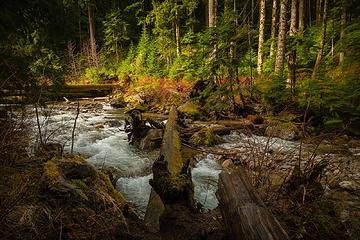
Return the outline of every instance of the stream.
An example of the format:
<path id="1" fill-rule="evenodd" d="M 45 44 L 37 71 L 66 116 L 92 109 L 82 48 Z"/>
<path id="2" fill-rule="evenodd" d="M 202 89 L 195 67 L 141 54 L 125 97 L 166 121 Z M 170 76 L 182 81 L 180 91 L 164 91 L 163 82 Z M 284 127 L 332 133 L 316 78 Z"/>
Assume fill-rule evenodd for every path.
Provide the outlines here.
<path id="1" fill-rule="evenodd" d="M 74 152 L 81 155 L 97 167 L 105 167 L 111 170 L 115 176 L 119 177 L 116 183 L 117 189 L 122 192 L 126 199 L 134 205 L 139 216 L 143 217 L 145 213 L 151 188 L 148 180 L 152 178 L 151 168 L 154 161 L 159 156 L 159 151 L 144 152 L 129 144 L 127 140 L 127 133 L 123 132 L 125 115 L 113 110 L 108 103 L 100 102 L 92 102 L 89 104 L 81 103 L 80 113 L 77 122 L 75 133 Z M 267 169 L 275 169 L 274 175 L 278 175 L 279 171 L 290 172 L 300 155 L 304 159 L 301 164 L 305 166 L 306 160 L 313 156 L 313 149 L 318 148 L 311 144 L 303 144 L 301 154 L 299 151 L 300 143 L 295 141 L 288 141 L 277 138 L 271 138 L 253 135 L 249 136 L 239 132 L 233 132 L 229 135 L 223 136 L 224 143 L 213 147 L 212 150 L 220 149 L 224 151 L 237 151 L 239 160 L 248 165 L 249 169 L 263 167 Z M 344 150 L 339 144 L 339 152 L 334 144 L 322 144 L 317 151 L 323 149 L 323 153 L 316 154 L 315 162 L 325 158 L 331 163 L 324 173 L 330 178 L 334 178 L 339 184 L 349 182 L 355 184 L 354 188 L 358 189 L 360 178 L 359 170 L 360 140 L 353 143 L 349 140 Z M 71 144 L 71 135 L 76 114 L 76 103 L 58 104 L 41 110 L 39 119 L 43 137 L 48 142 L 56 142 L 64 145 L 64 151 L 70 152 Z M 218 203 L 215 193 L 217 188 L 218 176 L 221 170 L 219 155 L 209 153 L 196 155 L 196 163 L 192 170 L 192 175 L 196 200 L 203 205 L 204 209 L 214 209 Z M 34 132 L 34 142 L 38 141 L 36 116 L 32 120 Z M 339 165 L 347 162 L 346 171 L 338 170 Z"/>
<path id="2" fill-rule="evenodd" d="M 158 156 L 159 151 L 144 152 L 129 144 L 127 140 L 127 133 L 123 132 L 125 115 L 114 112 L 110 105 L 101 103 L 94 111 L 90 108 L 81 109 L 76 126 L 73 152 L 81 155 L 97 167 L 105 167 L 109 169 L 119 178 L 116 184 L 117 189 L 122 192 L 126 199 L 134 205 L 139 215 L 143 217 L 145 213 L 151 188 L 149 181 L 152 177 L 151 168 L 153 163 Z M 56 105 L 45 110 L 39 110 L 40 114 L 39 119 L 42 131 L 43 138 L 48 142 L 55 142 L 64 145 L 64 152 L 70 152 L 71 146 L 71 135 L 76 114 L 76 110 L 74 106 L 70 107 L 64 107 Z M 197 162 L 192 170 L 192 174 L 194 185 L 195 199 L 203 205 L 205 209 L 214 209 L 217 205 L 217 200 L 215 194 L 218 176 L 222 166 L 214 159 L 213 154 L 197 156 Z M 37 130 L 36 117 L 32 121 L 34 132 L 34 142 L 38 141 L 38 134 Z"/>

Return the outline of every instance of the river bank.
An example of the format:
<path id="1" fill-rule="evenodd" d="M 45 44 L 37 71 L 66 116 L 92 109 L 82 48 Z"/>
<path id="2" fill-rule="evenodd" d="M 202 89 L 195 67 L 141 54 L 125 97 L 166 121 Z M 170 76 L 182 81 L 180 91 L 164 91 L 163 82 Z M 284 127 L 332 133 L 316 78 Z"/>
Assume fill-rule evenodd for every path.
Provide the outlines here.
<path id="1" fill-rule="evenodd" d="M 358 186 L 359 176 L 359 140 L 348 137 L 332 138 L 325 139 L 318 147 L 315 140 L 298 141 L 288 141 L 283 139 L 252 134 L 250 129 L 239 129 L 222 136 L 223 143 L 212 147 L 196 146 L 200 154 L 197 155 L 192 172 L 196 198 L 207 210 L 217 207 L 217 200 L 215 196 L 217 176 L 221 169 L 221 163 L 230 158 L 246 167 L 249 175 L 265 202 L 284 224 L 293 238 L 303 233 L 303 238 L 319 234 L 326 236 L 333 234 L 337 236 L 347 236 L 352 239 L 356 239 L 358 228 L 357 217 L 359 213 L 359 190 Z M 144 213 L 150 189 L 148 181 L 151 177 L 150 167 L 158 152 L 143 152 L 132 146 L 128 146 L 126 133 L 122 132 L 124 115 L 120 114 L 112 109 L 109 104 L 98 100 L 81 101 L 78 124 L 75 133 L 74 151 L 81 154 L 90 162 L 99 168 L 106 165 L 117 178 L 116 186 L 140 216 Z M 301 195 L 301 201 L 289 206 L 290 195 L 281 195 L 281 186 L 285 177 L 289 175 L 298 159 L 299 155 L 303 156 L 301 166 L 304 173 L 309 163 L 315 164 L 325 159 L 329 163 L 324 171 L 321 183 L 324 190 L 319 199 L 312 200 L 310 191 Z M 69 102 L 49 106 L 48 110 L 47 127 L 42 128 L 49 136 L 49 141 L 57 140 L 64 143 L 65 151 L 69 151 L 70 144 L 69 135 L 72 129 L 76 112 L 77 104 Z M 214 126 L 220 122 L 195 122 L 190 123 L 204 128 Z M 315 226 L 326 232 L 320 232 L 305 221 L 316 217 Z M 160 116 L 155 118 L 164 120 L 165 116 Z M 153 118 L 158 115 L 148 114 Z M 298 152 L 302 145 L 302 153 Z M 46 120 L 42 117 L 41 122 Z M 124 154 L 129 155 L 124 158 Z"/>

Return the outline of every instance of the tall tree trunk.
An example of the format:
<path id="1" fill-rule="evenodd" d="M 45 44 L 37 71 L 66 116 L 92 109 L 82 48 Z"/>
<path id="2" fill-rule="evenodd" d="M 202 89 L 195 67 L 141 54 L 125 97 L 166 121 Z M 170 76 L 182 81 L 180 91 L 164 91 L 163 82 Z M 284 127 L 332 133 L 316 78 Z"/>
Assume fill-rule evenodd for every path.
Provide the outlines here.
<path id="1" fill-rule="evenodd" d="M 292 46 L 291 45 L 292 48 L 289 54 L 288 59 L 288 83 L 290 86 L 293 93 L 294 91 L 296 79 L 296 49 Z M 291 0 L 291 12 L 290 23 L 290 27 L 289 36 L 293 36 L 297 34 L 297 19 L 298 21 L 297 12 L 297 0 Z"/>
<path id="2" fill-rule="evenodd" d="M 93 12 L 93 4 L 91 1 L 88 5 L 88 14 L 89 28 L 90 46 L 91 56 L 93 64 L 96 67 L 98 67 L 97 56 L 96 46 L 95 35 L 94 19 Z"/>
<path id="3" fill-rule="evenodd" d="M 322 10 L 321 6 L 322 8 L 322 1 L 324 0 L 316 0 L 316 23 L 319 24 L 321 23 L 322 11 L 320 10 Z"/>
<path id="4" fill-rule="evenodd" d="M 341 43 L 344 38 L 345 36 L 346 16 L 347 18 L 346 13 L 346 6 L 343 5 L 342 7 L 341 22 L 341 28 L 340 37 L 340 41 Z M 342 63 L 344 60 L 344 51 L 343 46 L 339 54 L 339 64 L 343 64 Z"/>
<path id="5" fill-rule="evenodd" d="M 275 44 L 276 29 L 277 21 L 277 14 L 278 0 L 273 0 L 272 9 L 272 14 L 271 31 L 271 37 L 270 54 L 270 60 L 272 60 L 274 52 Z"/>
<path id="6" fill-rule="evenodd" d="M 79 2 L 78 4 L 78 20 L 79 36 L 79 45 L 80 47 L 79 46 L 80 50 L 82 46 L 82 38 L 81 33 L 82 35 L 81 26 L 81 8 Z"/>
<path id="7" fill-rule="evenodd" d="M 287 14 L 288 0 L 281 0 L 280 9 L 279 30 L 278 39 L 278 43 L 276 57 L 275 68 L 275 72 L 278 76 L 282 73 L 284 61 L 285 51 L 286 45 L 285 40 L 286 42 L 286 32 L 287 18 Z"/>
<path id="8" fill-rule="evenodd" d="M 254 0 L 251 0 L 251 23 L 253 26 L 254 22 Z"/>
<path id="9" fill-rule="evenodd" d="M 290 36 L 294 36 L 297 32 L 297 19 L 298 21 L 297 14 L 297 0 L 291 0 L 291 9 L 290 26 L 290 30 L 289 34 Z"/>
<path id="10" fill-rule="evenodd" d="M 258 49 L 257 70 L 257 72 L 260 76 L 262 72 L 263 60 L 263 49 L 264 37 L 265 19 L 265 0 L 260 0 L 259 17 L 259 30 Z"/>
<path id="11" fill-rule="evenodd" d="M 299 14 L 298 12 L 299 17 L 298 24 L 299 24 L 298 28 L 299 34 L 303 35 L 305 28 L 305 0 L 299 0 Z"/>
<path id="12" fill-rule="evenodd" d="M 181 40 L 180 31 L 180 19 L 179 14 L 178 5 L 176 2 L 175 19 L 175 29 L 176 45 L 176 51 L 177 57 L 179 57 L 181 53 L 181 47 L 180 38 Z"/>
<path id="13" fill-rule="evenodd" d="M 233 13 L 235 17 L 234 22 L 235 27 L 239 26 L 238 25 L 237 12 L 237 4 L 236 0 L 234 0 L 232 1 L 233 7 Z M 230 43 L 230 55 L 231 59 L 234 59 L 236 56 L 236 52 L 235 43 L 236 42 L 232 41 Z"/>
<path id="14" fill-rule="evenodd" d="M 209 0 L 208 3 L 208 23 L 209 23 L 208 27 L 211 28 L 215 27 L 216 23 L 216 16 L 217 0 Z M 214 47 L 211 53 L 210 54 L 210 59 L 211 61 L 215 60 L 217 53 L 217 47 L 215 44 Z"/>
<path id="15" fill-rule="evenodd" d="M 208 26 L 211 27 L 215 27 L 215 23 L 216 9 L 216 0 L 209 0 L 208 3 Z"/>
<path id="16" fill-rule="evenodd" d="M 324 0 L 324 4 L 322 20 L 322 34 L 321 39 L 319 52 L 318 52 L 312 75 L 312 78 L 315 79 L 317 71 L 318 71 L 323 54 L 325 43 L 326 35 L 327 17 L 327 10 L 328 0 Z"/>
<path id="17" fill-rule="evenodd" d="M 232 79 L 238 79 L 238 72 L 237 67 L 234 63 L 234 59 L 236 59 L 236 46 L 234 41 L 231 41 L 230 44 L 230 51 L 229 53 L 231 61 L 231 65 L 229 70 L 231 79 L 232 82 Z M 232 0 L 232 10 L 235 17 L 234 21 L 234 25 L 236 29 L 238 25 L 237 14 L 237 2 L 236 0 Z M 233 100 L 234 108 L 236 103 L 235 104 L 234 95 L 233 98 Z M 231 1 L 227 0 L 229 1 L 229 7 L 231 7 Z M 232 83 L 231 85 L 231 89 L 233 87 Z"/>

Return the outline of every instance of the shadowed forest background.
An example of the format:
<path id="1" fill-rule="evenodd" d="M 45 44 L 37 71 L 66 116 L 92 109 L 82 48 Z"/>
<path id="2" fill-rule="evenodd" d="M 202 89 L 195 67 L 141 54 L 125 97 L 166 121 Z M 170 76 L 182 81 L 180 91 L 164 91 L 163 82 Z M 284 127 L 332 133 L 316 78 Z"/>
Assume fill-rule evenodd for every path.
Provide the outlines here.
<path id="1" fill-rule="evenodd" d="M 161 106 L 178 101 L 179 96 L 173 96 L 163 84 L 175 85 L 180 91 L 198 80 L 204 80 L 204 85 L 201 98 L 205 99 L 205 106 L 214 110 L 237 113 L 248 102 L 262 102 L 267 109 L 278 111 L 285 108 L 308 109 L 317 124 L 346 129 L 358 135 L 359 131 L 355 126 L 359 124 L 359 6 L 353 0 L 335 1 L 324 0 L 312 1 L 202 1 L 198 0 L 170 1 L 68 1 L 19 1 L 3 2 L 1 9 L 1 58 L 2 88 L 30 88 L 34 90 L 44 85 L 52 85 L 60 88 L 65 84 L 87 84 L 107 82 L 117 82 L 145 95 L 148 102 L 155 101 Z"/>

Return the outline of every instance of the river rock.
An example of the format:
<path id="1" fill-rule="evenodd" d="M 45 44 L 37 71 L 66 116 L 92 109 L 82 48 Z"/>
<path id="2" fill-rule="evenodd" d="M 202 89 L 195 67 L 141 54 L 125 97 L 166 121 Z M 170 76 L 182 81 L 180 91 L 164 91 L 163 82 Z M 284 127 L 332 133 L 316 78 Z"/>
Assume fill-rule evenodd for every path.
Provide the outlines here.
<path id="1" fill-rule="evenodd" d="M 351 191 L 355 191 L 359 189 L 359 187 L 355 182 L 349 181 L 343 181 L 339 183 L 339 186 L 345 190 Z"/>
<path id="2" fill-rule="evenodd" d="M 271 137 L 277 137 L 286 140 L 294 140 L 297 136 L 295 129 L 288 127 L 283 127 L 279 125 L 271 125 L 273 126 L 268 126 L 265 131 L 265 135 Z"/>
<path id="3" fill-rule="evenodd" d="M 197 105 L 196 105 L 191 101 L 187 101 L 187 102 L 177 108 L 178 112 L 181 114 L 186 117 L 195 118 L 199 116 L 200 112 L 200 111 Z"/>
<path id="4" fill-rule="evenodd" d="M 156 148 L 160 147 L 163 133 L 163 130 L 161 129 L 150 129 L 147 133 L 145 137 L 140 140 L 140 148 L 143 150 L 152 150 Z"/>
<path id="5" fill-rule="evenodd" d="M 204 128 L 202 129 L 191 136 L 190 142 L 196 145 L 200 145 L 211 146 L 222 143 L 223 141 L 221 137 L 214 133 L 213 129 L 209 128 Z"/>
<path id="6" fill-rule="evenodd" d="M 110 126 L 108 127 L 118 128 L 122 126 L 122 123 L 120 121 L 114 120 L 113 121 L 109 121 L 106 123 Z"/>
<path id="7" fill-rule="evenodd" d="M 125 103 L 124 99 L 120 98 L 115 98 L 117 99 L 113 99 L 110 103 L 110 105 L 114 108 L 122 108 L 126 107 L 126 103 Z"/>

